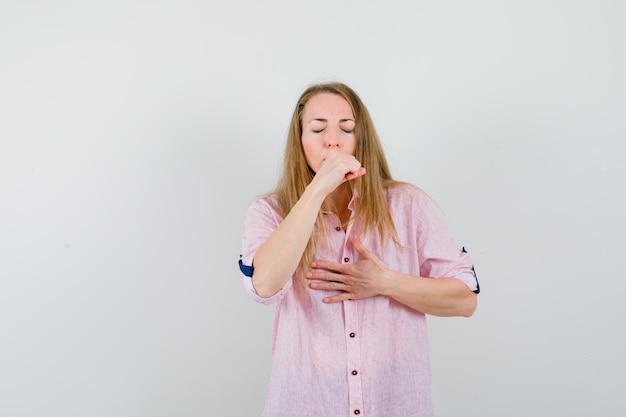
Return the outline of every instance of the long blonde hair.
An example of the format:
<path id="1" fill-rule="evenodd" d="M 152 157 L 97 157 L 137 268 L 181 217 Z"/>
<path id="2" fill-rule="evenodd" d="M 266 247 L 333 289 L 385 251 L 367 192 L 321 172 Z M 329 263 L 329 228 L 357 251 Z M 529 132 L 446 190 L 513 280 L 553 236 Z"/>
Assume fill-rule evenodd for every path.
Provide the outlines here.
<path id="1" fill-rule="evenodd" d="M 302 118 L 305 106 L 312 97 L 321 93 L 335 94 L 345 99 L 351 107 L 355 120 L 356 158 L 366 170 L 367 174 L 353 180 L 351 184 L 359 197 L 354 218 L 359 218 L 362 232 L 377 230 L 382 242 L 387 236 L 399 245 L 396 229 L 387 206 L 384 193 L 385 188 L 398 183 L 392 178 L 381 143 L 368 110 L 354 90 L 342 83 L 331 82 L 312 85 L 303 92 L 295 107 L 288 131 L 281 174 L 276 188 L 272 194 L 276 197 L 279 207 L 276 207 L 284 217 L 298 201 L 315 174 L 308 166 L 302 146 Z M 321 211 L 300 263 L 300 268 L 306 268 L 313 259 L 314 251 L 325 232 Z"/>

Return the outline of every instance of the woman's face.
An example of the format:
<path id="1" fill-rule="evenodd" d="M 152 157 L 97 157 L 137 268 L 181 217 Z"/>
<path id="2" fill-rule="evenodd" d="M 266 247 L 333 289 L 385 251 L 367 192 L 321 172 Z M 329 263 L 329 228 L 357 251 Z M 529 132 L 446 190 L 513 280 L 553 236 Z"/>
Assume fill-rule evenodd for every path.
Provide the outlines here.
<path id="1" fill-rule="evenodd" d="M 354 155 L 356 148 L 356 140 L 354 132 L 355 122 L 352 110 L 348 102 L 341 96 L 330 93 L 320 93 L 310 98 L 304 108 L 302 118 L 302 144 L 307 164 L 316 173 L 329 152 L 334 149 L 344 153 Z"/>

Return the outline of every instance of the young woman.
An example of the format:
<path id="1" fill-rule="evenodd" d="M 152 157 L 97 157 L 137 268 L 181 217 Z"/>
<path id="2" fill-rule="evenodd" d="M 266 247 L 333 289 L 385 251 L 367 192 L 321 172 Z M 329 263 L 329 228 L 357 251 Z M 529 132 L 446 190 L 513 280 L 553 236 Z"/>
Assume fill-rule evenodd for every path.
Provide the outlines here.
<path id="1" fill-rule="evenodd" d="M 275 304 L 273 339 L 273 363 L 264 417 L 325 416 L 431 416 L 430 369 L 425 315 L 470 317 L 476 309 L 478 284 L 469 255 L 456 247 L 428 197 L 416 187 L 392 179 L 378 136 L 366 107 L 352 89 L 342 83 L 324 83 L 310 86 L 297 101 L 289 129 L 281 177 L 276 191 L 253 202 L 247 212 L 240 264 L 244 285 L 253 298 L 265 304 Z"/>

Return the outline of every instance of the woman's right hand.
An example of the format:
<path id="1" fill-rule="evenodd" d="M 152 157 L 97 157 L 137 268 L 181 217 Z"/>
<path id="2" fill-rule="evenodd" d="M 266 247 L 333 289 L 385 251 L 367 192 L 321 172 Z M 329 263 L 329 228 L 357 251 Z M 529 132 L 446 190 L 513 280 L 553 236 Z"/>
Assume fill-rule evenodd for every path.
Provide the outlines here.
<path id="1" fill-rule="evenodd" d="M 314 185 L 327 195 L 332 193 L 337 187 L 347 181 L 363 176 L 366 172 L 365 168 L 361 166 L 361 163 L 352 155 L 341 152 L 337 150 L 331 150 L 324 159 L 324 160 L 312 181 L 311 184 Z"/>

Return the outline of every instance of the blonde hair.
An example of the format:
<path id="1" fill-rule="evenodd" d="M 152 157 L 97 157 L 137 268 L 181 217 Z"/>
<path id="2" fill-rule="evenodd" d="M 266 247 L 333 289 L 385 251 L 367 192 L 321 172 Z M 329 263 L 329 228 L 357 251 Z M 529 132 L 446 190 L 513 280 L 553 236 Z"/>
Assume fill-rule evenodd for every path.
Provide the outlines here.
<path id="1" fill-rule="evenodd" d="M 272 194 L 276 197 L 281 215 L 286 216 L 302 195 L 315 174 L 307 164 L 302 145 L 302 118 L 306 104 L 313 96 L 323 93 L 335 94 L 345 99 L 351 107 L 355 120 L 356 158 L 366 170 L 367 174 L 351 181 L 351 185 L 359 197 L 354 218 L 359 218 L 362 233 L 377 230 L 382 242 L 387 235 L 397 244 L 399 244 L 396 230 L 385 199 L 384 189 L 399 182 L 393 181 L 381 143 L 368 110 L 354 90 L 342 83 L 331 82 L 312 85 L 303 92 L 295 107 L 288 131 L 281 174 L 276 188 Z M 326 232 L 324 228 L 321 209 L 316 224 L 300 263 L 300 268 L 306 268 L 313 259 L 315 249 Z"/>

